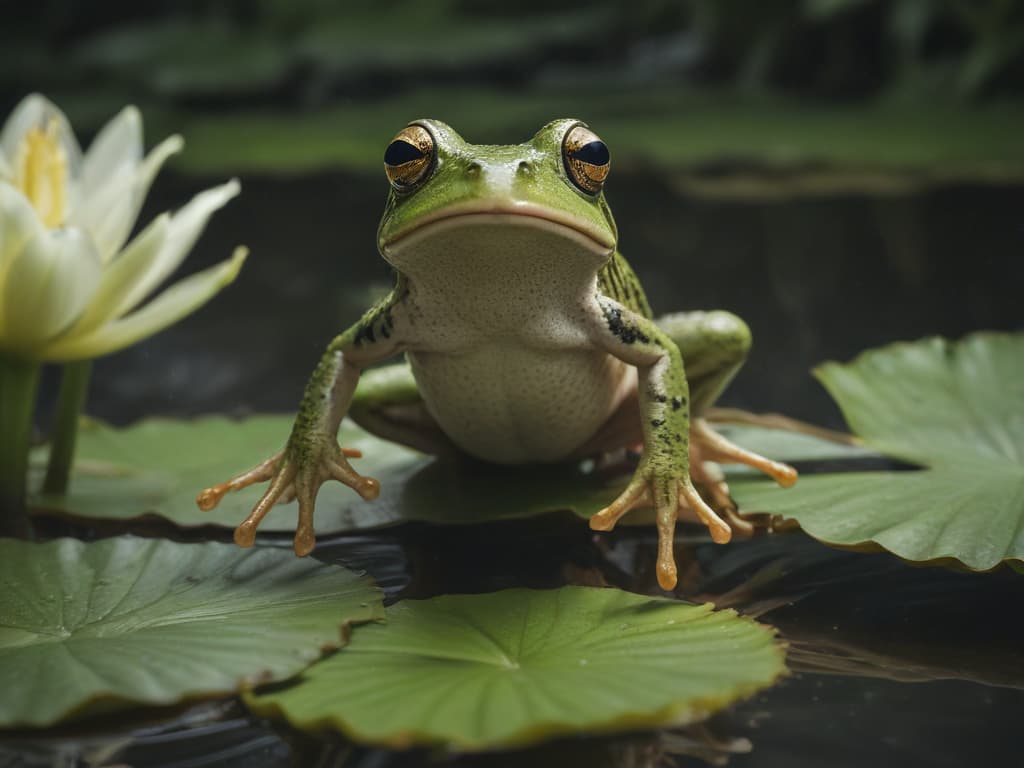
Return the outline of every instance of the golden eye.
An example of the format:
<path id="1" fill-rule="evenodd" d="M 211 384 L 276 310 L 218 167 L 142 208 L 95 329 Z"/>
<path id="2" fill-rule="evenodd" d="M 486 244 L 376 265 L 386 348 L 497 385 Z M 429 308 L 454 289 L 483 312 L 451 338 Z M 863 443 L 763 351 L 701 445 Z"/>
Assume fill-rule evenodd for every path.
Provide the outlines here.
<path id="1" fill-rule="evenodd" d="M 563 141 L 563 158 L 567 175 L 574 185 L 586 193 L 596 195 L 601 189 L 610 169 L 610 158 L 607 146 L 590 130 L 582 124 L 577 124 L 568 131 Z"/>
<path id="2" fill-rule="evenodd" d="M 414 124 L 408 126 L 398 133 L 385 150 L 384 158 L 386 175 L 394 188 L 399 191 L 409 191 L 426 178 L 433 166 L 435 157 L 435 144 L 432 136 L 424 127 Z"/>

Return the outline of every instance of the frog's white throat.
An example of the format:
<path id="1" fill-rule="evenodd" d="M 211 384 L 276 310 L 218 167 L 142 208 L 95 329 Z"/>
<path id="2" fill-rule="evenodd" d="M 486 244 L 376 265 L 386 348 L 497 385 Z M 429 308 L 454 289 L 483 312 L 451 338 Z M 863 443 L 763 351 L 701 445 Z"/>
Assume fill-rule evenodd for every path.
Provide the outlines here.
<path id="1" fill-rule="evenodd" d="M 514 211 L 457 213 L 432 219 L 382 245 L 381 252 L 385 259 L 401 272 L 414 279 L 438 278 L 448 272 L 447 277 L 480 278 L 521 282 L 525 276 L 542 274 L 553 279 L 584 279 L 595 274 L 608 260 L 614 249 L 614 243 L 601 233 L 591 232 L 568 218 L 561 220 L 529 210 Z"/>

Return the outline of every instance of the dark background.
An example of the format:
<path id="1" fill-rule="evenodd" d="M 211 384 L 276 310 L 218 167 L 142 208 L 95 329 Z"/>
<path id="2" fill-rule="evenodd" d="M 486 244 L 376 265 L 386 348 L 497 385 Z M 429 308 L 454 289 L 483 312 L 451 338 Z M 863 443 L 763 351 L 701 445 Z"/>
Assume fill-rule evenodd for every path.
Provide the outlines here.
<path id="1" fill-rule="evenodd" d="M 23 6 L 0 27 L 0 107 L 8 108 L 30 90 L 43 91 L 67 110 L 84 139 L 126 102 L 142 107 L 151 144 L 173 131 L 185 134 L 186 150 L 157 181 L 140 222 L 229 176 L 240 176 L 244 194 L 214 219 L 183 272 L 224 259 L 237 242 L 253 251 L 238 282 L 198 314 L 161 335 L 98 362 L 91 395 L 90 412 L 120 424 L 149 414 L 291 409 L 324 343 L 358 316 L 391 279 L 375 252 L 374 235 L 387 186 L 379 165 L 384 145 L 404 122 L 426 114 L 448 121 L 471 142 L 522 142 L 547 120 L 570 113 L 588 121 L 611 146 L 614 170 L 605 190 L 619 222 L 622 250 L 637 268 L 657 312 L 704 308 L 729 308 L 751 323 L 756 345 L 748 365 L 724 397 L 724 404 L 785 412 L 838 427 L 841 419 L 807 371 L 824 359 L 847 359 L 865 347 L 932 334 L 955 337 L 980 328 L 1013 329 L 1021 325 L 1019 289 L 1024 277 L 1024 3 L 938 0 L 849 0 L 524 2 L 211 2 L 93 3 L 50 0 Z"/>

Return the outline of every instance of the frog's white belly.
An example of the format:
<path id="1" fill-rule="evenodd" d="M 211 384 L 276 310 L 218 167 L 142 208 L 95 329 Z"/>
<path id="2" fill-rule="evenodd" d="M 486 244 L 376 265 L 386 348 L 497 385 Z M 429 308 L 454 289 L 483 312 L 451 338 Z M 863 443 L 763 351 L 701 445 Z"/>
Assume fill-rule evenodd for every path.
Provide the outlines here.
<path id="1" fill-rule="evenodd" d="M 426 407 L 446 434 L 462 449 L 477 457 L 497 463 L 547 462 L 568 458 L 600 429 L 635 385 L 635 370 L 599 350 L 568 350 L 532 349 L 523 345 L 483 346 L 460 353 L 409 353 L 410 362 Z"/>
<path id="2" fill-rule="evenodd" d="M 545 462 L 567 458 L 591 438 L 635 388 L 635 370 L 598 348 L 590 337 L 598 270 L 610 254 L 573 230 L 544 220 L 517 215 L 483 214 L 448 219 L 424 228 L 387 252 L 388 259 L 408 277 L 408 291 L 402 306 L 408 320 L 406 351 L 425 405 L 444 432 L 463 450 L 480 458 L 499 463 Z"/>

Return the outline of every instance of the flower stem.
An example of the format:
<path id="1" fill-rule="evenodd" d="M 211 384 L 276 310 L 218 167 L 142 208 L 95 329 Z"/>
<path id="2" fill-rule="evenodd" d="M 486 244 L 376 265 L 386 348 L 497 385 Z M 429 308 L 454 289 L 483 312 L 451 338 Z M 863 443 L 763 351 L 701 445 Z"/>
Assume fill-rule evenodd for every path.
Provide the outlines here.
<path id="1" fill-rule="evenodd" d="M 0 535 L 28 538 L 32 535 L 27 506 L 27 482 L 28 462 L 39 373 L 39 363 L 0 355 Z"/>
<path id="2" fill-rule="evenodd" d="M 73 461 L 80 415 L 85 403 L 91 373 L 92 363 L 88 360 L 67 363 L 64 367 L 58 399 L 54 432 L 52 436 L 47 469 L 42 488 L 43 493 L 62 495 L 67 492 L 71 468 Z"/>

